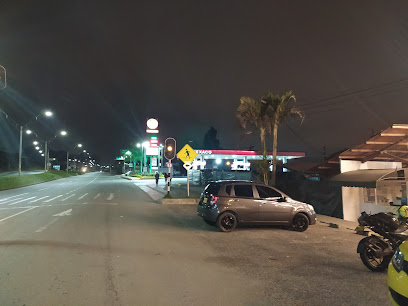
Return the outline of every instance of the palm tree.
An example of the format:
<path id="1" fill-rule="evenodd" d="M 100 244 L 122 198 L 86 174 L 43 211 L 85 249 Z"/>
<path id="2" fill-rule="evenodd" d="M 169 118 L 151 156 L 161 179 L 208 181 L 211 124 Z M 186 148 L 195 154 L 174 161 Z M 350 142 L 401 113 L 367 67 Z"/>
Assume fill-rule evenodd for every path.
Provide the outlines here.
<path id="1" fill-rule="evenodd" d="M 298 116 L 301 118 L 301 122 L 303 122 L 304 114 L 298 107 L 294 106 L 292 102 L 296 102 L 296 98 L 292 91 L 289 91 L 282 94 L 274 94 L 271 92 L 269 92 L 262 97 L 261 101 L 267 105 L 267 114 L 270 120 L 273 125 L 273 159 L 272 163 L 273 167 L 272 174 L 272 185 L 275 186 L 276 182 L 276 171 L 277 161 L 276 157 L 277 153 L 277 144 L 278 128 L 280 124 L 284 122 L 293 117 Z"/>
<path id="2" fill-rule="evenodd" d="M 256 100 L 250 97 L 241 97 L 240 104 L 237 109 L 237 117 L 243 129 L 247 129 L 248 125 L 259 129 L 260 137 L 263 148 L 263 164 L 268 164 L 268 167 L 261 166 L 264 179 L 264 183 L 267 184 L 268 182 L 268 171 L 269 165 L 266 158 L 266 134 L 270 134 L 271 130 L 271 125 L 270 118 L 267 114 L 268 105 L 259 100 L 260 99 Z"/>

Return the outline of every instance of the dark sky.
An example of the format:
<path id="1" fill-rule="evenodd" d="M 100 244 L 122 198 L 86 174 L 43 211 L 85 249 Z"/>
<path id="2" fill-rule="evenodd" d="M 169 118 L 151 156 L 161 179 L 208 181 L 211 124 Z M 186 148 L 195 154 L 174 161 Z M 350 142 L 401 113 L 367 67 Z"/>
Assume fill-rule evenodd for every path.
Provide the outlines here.
<path id="1" fill-rule="evenodd" d="M 408 1 L 400 1 L 126 1 L 13 1 L 0 1 L 0 64 L 7 68 L 9 87 L 0 92 L 0 107 L 21 123 L 26 123 L 43 108 L 50 107 L 57 114 L 43 134 L 50 135 L 60 128 L 66 128 L 71 134 L 64 142 L 55 142 L 54 149 L 65 148 L 79 142 L 106 161 L 119 154 L 119 150 L 146 138 L 144 121 L 151 116 L 160 120 L 160 138 L 175 137 L 180 146 L 191 140 L 194 147 L 200 147 L 206 131 L 213 125 L 217 130 L 221 144 L 226 149 L 247 148 L 251 144 L 260 149 L 258 136 L 251 136 L 240 143 L 241 131 L 234 116 L 241 96 L 259 97 L 266 91 L 280 92 L 293 90 L 306 115 L 304 124 L 292 120 L 280 128 L 278 150 L 283 151 L 305 151 L 308 156 L 319 158 L 324 145 L 329 153 L 360 143 L 372 134 L 395 123 L 408 123 Z M 11 124 L 0 117 L 0 150 L 17 151 L 17 140 Z M 44 119 L 36 125 L 46 124 Z"/>

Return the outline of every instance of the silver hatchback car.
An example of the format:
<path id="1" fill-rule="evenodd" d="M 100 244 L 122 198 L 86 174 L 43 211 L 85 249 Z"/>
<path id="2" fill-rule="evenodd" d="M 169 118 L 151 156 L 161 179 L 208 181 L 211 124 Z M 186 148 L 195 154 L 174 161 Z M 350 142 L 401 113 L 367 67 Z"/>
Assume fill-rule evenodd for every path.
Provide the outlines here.
<path id="1" fill-rule="evenodd" d="M 249 181 L 218 181 L 214 182 L 210 182 L 205 188 L 198 203 L 197 212 L 208 224 L 215 225 L 223 232 L 228 232 L 234 230 L 238 224 L 259 224 L 282 225 L 289 226 L 298 231 L 305 231 L 309 225 L 316 224 L 316 214 L 313 206 L 305 203 L 294 200 L 289 197 L 277 189 L 266 185 Z"/>

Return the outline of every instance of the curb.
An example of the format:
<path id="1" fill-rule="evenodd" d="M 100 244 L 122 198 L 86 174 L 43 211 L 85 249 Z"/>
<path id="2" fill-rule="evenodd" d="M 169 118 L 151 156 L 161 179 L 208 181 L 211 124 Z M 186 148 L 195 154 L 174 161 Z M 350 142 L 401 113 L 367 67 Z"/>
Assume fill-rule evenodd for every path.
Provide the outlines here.
<path id="1" fill-rule="evenodd" d="M 132 180 L 132 178 L 125 176 L 121 176 L 121 178 L 129 180 Z"/>
<path id="2" fill-rule="evenodd" d="M 193 205 L 198 204 L 199 200 L 199 198 L 170 198 L 168 199 L 162 198 L 160 201 L 161 204 L 187 204 Z"/>

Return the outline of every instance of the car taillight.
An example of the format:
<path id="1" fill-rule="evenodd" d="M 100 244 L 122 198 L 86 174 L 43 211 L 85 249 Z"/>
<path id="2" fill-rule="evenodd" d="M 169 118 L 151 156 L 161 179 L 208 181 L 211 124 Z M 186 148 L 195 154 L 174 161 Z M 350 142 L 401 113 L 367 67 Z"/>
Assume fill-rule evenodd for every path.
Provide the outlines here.
<path id="1" fill-rule="evenodd" d="M 219 198 L 219 197 L 212 195 L 210 199 L 209 205 L 214 205 L 218 202 Z"/>

